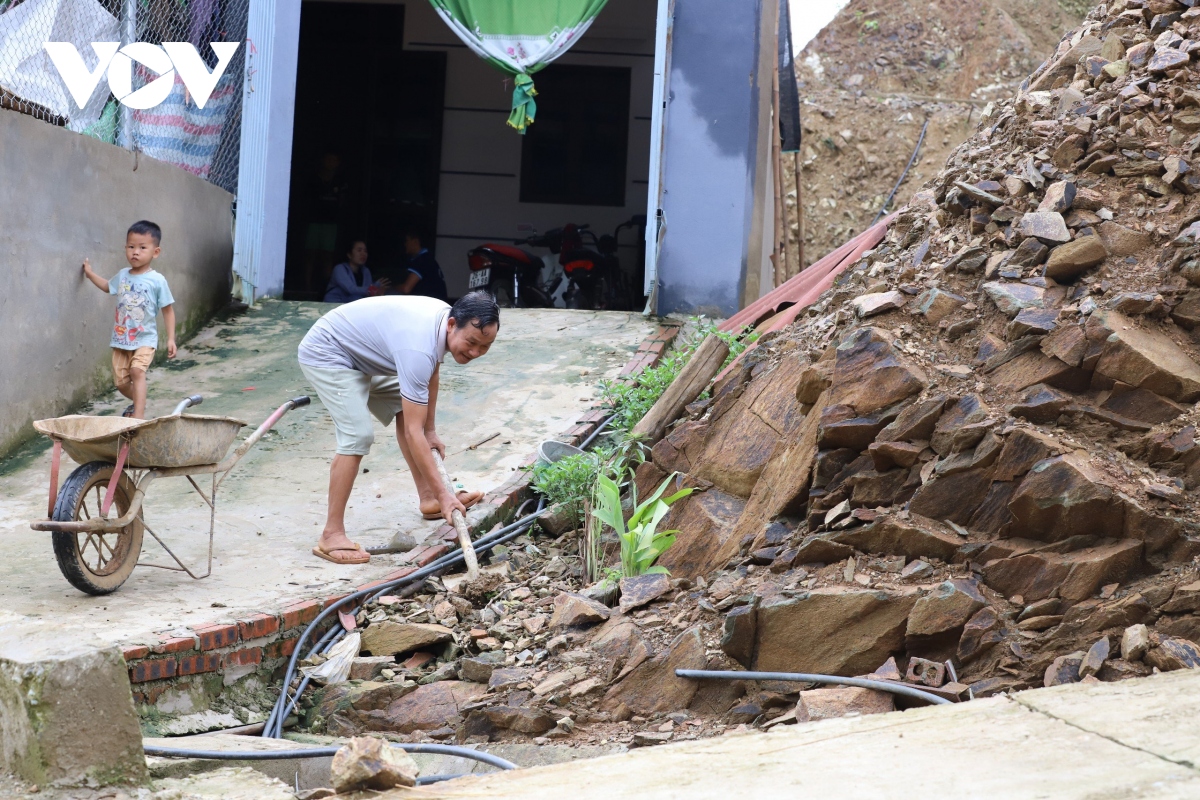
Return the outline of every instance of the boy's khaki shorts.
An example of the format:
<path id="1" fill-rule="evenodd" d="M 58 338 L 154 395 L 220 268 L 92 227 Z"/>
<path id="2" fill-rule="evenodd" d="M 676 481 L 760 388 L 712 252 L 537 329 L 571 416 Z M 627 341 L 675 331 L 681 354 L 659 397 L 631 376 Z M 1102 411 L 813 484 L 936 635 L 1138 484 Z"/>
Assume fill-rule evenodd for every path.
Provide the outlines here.
<path id="1" fill-rule="evenodd" d="M 141 347 L 134 350 L 129 350 L 117 348 L 112 348 L 112 366 L 115 386 L 121 387 L 131 382 L 130 370 L 135 368 L 146 372 L 152 363 L 156 349 L 152 347 Z"/>
<path id="2" fill-rule="evenodd" d="M 301 370 L 334 420 L 337 454 L 364 456 L 368 454 L 375 437 L 372 415 L 384 426 L 389 425 L 402 411 L 402 398 L 398 379 L 394 376 L 370 376 L 353 369 L 326 369 L 300 364 Z"/>

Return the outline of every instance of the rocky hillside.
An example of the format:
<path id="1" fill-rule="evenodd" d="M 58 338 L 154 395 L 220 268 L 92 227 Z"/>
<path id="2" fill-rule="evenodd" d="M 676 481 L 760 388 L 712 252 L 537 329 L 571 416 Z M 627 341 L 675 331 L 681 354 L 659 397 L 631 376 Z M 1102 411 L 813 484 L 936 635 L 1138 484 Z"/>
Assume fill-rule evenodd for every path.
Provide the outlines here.
<path id="1" fill-rule="evenodd" d="M 955 702 L 1033 687 L 1081 681 L 1111 681 L 1200 665 L 1200 449 L 1196 442 L 1200 375 L 1200 178 L 1191 163 L 1200 143 L 1200 10 L 1172 0 L 1118 0 L 1094 10 L 1012 98 L 989 107 L 980 127 L 903 209 L 885 242 L 854 266 L 790 328 L 766 338 L 667 434 L 636 473 L 641 495 L 668 478 L 697 491 L 675 504 L 662 526 L 679 529 L 678 541 L 659 559 L 672 573 L 622 580 L 619 599 L 582 583 L 577 540 L 548 518 L 545 532 L 500 554 L 502 572 L 481 585 L 426 585 L 417 597 L 387 598 L 361 615 L 365 648 L 352 681 L 305 700 L 309 726 L 335 735 L 371 730 L 406 739 L 562 741 L 574 745 L 642 745 L 713 735 L 744 724 L 761 728 L 898 707 L 891 694 L 766 682 L 698 682 L 675 677 L 675 668 L 742 668 L 874 677 L 926 689 Z"/>
<path id="2" fill-rule="evenodd" d="M 919 186 L 938 172 L 950 151 L 970 135 L 987 101 L 1011 96 L 1017 85 L 1052 52 L 1063 32 L 1079 23 L 1091 3 L 1036 0 L 988 0 L 972 3 L 904 0 L 882 6 L 871 0 L 853 0 L 797 59 L 805 140 L 801 151 L 807 263 L 812 263 L 870 225 L 911 157 L 925 121 L 930 122 L 920 155 L 904 185 Z"/>

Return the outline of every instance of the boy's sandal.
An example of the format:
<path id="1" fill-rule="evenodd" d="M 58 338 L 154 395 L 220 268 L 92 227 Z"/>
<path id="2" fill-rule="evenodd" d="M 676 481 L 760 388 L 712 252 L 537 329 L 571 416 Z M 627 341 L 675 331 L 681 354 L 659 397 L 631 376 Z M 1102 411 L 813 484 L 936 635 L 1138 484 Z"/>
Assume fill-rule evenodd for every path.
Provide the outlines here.
<path id="1" fill-rule="evenodd" d="M 126 418 L 131 418 L 135 410 L 135 405 L 130 403 L 124 410 L 121 415 L 121 417 Z"/>
<path id="2" fill-rule="evenodd" d="M 479 503 L 484 498 L 484 492 L 480 491 L 466 492 L 468 491 L 459 491 L 456 495 L 457 499 L 468 509 Z M 429 505 L 421 504 L 421 510 L 423 519 L 431 521 L 444 519 L 441 512 L 440 503 L 435 500 Z M 426 509 L 431 507 L 435 510 L 430 511 Z"/>
<path id="3" fill-rule="evenodd" d="M 364 550 L 360 544 L 355 544 L 353 548 L 335 548 L 327 550 L 319 544 L 312 549 L 312 553 L 318 557 L 329 562 L 342 565 L 359 565 L 369 563 L 370 555 Z M 349 554 L 343 557 L 338 554 Z"/>

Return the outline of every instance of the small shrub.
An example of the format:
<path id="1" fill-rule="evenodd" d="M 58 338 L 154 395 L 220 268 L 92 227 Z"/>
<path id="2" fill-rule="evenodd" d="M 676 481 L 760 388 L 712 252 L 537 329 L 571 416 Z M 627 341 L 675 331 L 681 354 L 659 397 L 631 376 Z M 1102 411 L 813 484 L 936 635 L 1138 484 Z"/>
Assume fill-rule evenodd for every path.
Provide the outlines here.
<path id="1" fill-rule="evenodd" d="M 635 508 L 629 520 L 625 521 L 621 504 L 621 492 L 615 481 L 603 474 L 599 477 L 596 489 L 596 499 L 593 514 L 600 522 L 614 529 L 620 542 L 621 562 L 621 577 L 632 577 L 645 574 L 668 572 L 664 567 L 654 565 L 657 558 L 673 544 L 678 531 L 657 531 L 657 527 L 673 503 L 691 494 L 693 489 L 684 489 L 664 499 L 662 495 L 675 476 L 673 472 L 646 501 L 638 504 L 635 491 L 634 502 Z"/>

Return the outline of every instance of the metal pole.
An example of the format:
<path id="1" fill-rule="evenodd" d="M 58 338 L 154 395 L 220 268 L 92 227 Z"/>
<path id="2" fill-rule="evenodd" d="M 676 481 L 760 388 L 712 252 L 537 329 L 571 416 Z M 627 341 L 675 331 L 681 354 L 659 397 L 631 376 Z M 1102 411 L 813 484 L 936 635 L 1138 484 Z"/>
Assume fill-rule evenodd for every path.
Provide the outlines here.
<path id="1" fill-rule="evenodd" d="M 123 0 L 121 12 L 120 27 L 120 38 L 122 47 L 137 41 L 137 0 Z M 118 123 L 117 142 L 119 146 L 130 150 L 134 149 L 134 143 L 132 125 L 132 110 L 121 103 L 118 108 L 119 121 Z"/>

